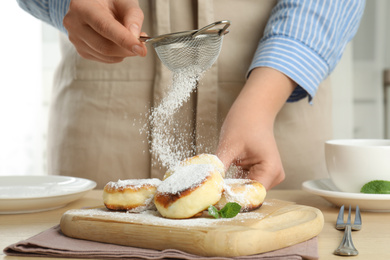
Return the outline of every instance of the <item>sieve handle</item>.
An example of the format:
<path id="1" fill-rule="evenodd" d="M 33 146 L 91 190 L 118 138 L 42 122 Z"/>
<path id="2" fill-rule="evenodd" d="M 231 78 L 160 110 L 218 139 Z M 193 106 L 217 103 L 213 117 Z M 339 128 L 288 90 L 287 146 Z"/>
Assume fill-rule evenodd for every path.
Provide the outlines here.
<path id="1" fill-rule="evenodd" d="M 140 36 L 139 39 L 139 41 L 143 42 L 147 42 L 148 40 L 152 38 L 153 37 L 145 36 Z"/>
<path id="2" fill-rule="evenodd" d="M 192 36 L 195 37 L 203 33 L 212 28 L 221 24 L 225 24 L 225 26 L 221 29 L 220 29 L 218 33 L 220 36 L 227 33 L 226 29 L 230 26 L 231 22 L 227 20 L 221 20 L 223 21 L 218 21 L 208 25 L 196 31 Z"/>

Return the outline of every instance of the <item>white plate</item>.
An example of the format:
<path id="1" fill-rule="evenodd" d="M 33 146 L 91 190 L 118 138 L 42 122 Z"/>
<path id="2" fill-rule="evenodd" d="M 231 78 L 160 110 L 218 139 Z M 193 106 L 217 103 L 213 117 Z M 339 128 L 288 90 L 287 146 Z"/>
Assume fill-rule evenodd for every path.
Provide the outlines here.
<path id="1" fill-rule="evenodd" d="M 340 191 L 333 183 L 330 179 L 320 179 L 316 180 L 305 181 L 302 185 L 303 190 L 313 194 L 319 195 L 336 206 L 349 205 L 354 208 L 357 204 L 361 210 L 365 211 L 386 212 L 390 212 L 390 194 L 375 194 L 353 193 L 344 192 Z"/>
<path id="2" fill-rule="evenodd" d="M 63 206 L 82 197 L 87 192 L 97 186 L 96 183 L 86 179 L 63 176 L 0 176 L 0 214 L 12 214 L 36 212 L 58 208 Z"/>

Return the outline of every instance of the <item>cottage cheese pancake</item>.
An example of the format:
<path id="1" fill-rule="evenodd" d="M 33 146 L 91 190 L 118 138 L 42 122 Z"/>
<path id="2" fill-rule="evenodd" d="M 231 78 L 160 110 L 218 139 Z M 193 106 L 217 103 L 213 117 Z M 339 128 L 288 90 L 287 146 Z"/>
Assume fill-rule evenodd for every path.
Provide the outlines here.
<path id="1" fill-rule="evenodd" d="M 224 184 L 224 190 L 222 194 L 221 200 L 216 204 L 216 208 L 220 209 L 224 207 L 226 203 L 231 202 L 235 202 L 241 205 L 241 212 L 250 211 L 259 208 L 262 204 L 266 196 L 266 190 L 262 184 L 254 180 L 246 179 L 225 179 Z"/>
<path id="2" fill-rule="evenodd" d="M 153 199 L 155 193 L 157 189 L 161 182 L 161 180 L 157 179 L 135 179 L 131 180 L 120 180 L 117 182 L 108 182 L 104 188 L 103 195 L 103 201 L 106 207 L 111 210 L 118 210 L 134 212 L 140 212 L 145 210 L 154 208 Z"/>
<path id="3" fill-rule="evenodd" d="M 206 209 L 211 205 L 215 204 L 220 200 L 223 188 L 223 179 L 219 170 L 214 166 L 210 164 L 193 164 L 180 167 L 177 167 L 172 175 L 164 180 L 158 188 L 154 198 L 154 202 L 159 212 L 163 217 L 180 219 L 181 218 L 189 218 L 194 216 Z"/>
<path id="4" fill-rule="evenodd" d="M 179 162 L 179 164 L 175 167 L 170 168 L 165 174 L 163 178 L 164 180 L 170 176 L 175 172 L 175 168 L 180 167 L 181 167 L 193 164 L 210 164 L 216 167 L 220 172 L 223 178 L 224 177 L 225 177 L 224 165 L 223 164 L 217 156 L 212 154 L 200 154 L 189 158 L 187 158 Z"/>

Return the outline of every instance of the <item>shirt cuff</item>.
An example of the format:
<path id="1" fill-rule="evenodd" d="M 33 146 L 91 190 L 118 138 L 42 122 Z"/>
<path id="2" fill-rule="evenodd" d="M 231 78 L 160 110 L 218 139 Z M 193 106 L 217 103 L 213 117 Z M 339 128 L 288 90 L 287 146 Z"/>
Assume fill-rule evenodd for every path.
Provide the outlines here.
<path id="1" fill-rule="evenodd" d="M 72 0 L 63 0 L 61 1 L 49 1 L 49 9 L 51 21 L 53 25 L 54 26 L 66 34 L 67 34 L 67 31 L 63 25 L 63 21 L 64 17 L 68 11 L 70 2 Z"/>
<path id="2" fill-rule="evenodd" d="M 294 102 L 308 96 L 310 103 L 317 91 L 319 84 L 328 76 L 329 68 L 328 64 L 313 50 L 303 43 L 287 37 L 281 36 L 274 36 L 261 41 L 257 49 L 250 67 L 249 72 L 258 67 L 268 67 L 273 68 L 283 73 L 297 83 L 298 87 L 294 91 L 287 101 L 288 102 Z"/>

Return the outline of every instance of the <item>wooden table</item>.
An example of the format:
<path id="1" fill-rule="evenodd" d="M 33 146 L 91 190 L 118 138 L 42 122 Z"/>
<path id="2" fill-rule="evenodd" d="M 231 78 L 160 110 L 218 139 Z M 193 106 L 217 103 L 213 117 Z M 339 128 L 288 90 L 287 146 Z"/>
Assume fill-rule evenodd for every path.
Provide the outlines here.
<path id="1" fill-rule="evenodd" d="M 30 237 L 53 226 L 58 224 L 63 213 L 70 209 L 75 209 L 85 207 L 92 207 L 102 205 L 102 190 L 93 190 L 81 199 L 59 209 L 37 213 L 10 215 L 0 215 L 0 260 L 27 259 L 43 259 L 41 258 L 25 257 L 21 258 L 5 256 L 2 252 L 2 249 L 11 244 Z M 320 259 L 341 259 L 341 257 L 333 255 L 333 252 L 340 242 L 344 232 L 337 231 L 334 227 L 338 212 L 338 209 L 321 197 L 298 190 L 272 190 L 267 194 L 267 198 L 272 198 L 296 202 L 298 204 L 306 205 L 318 208 L 324 213 L 325 224 L 323 229 L 319 236 L 319 251 Z M 361 231 L 353 232 L 353 240 L 356 247 L 359 251 L 359 255 L 351 259 L 390 259 L 390 213 L 362 212 L 363 227 Z"/>

